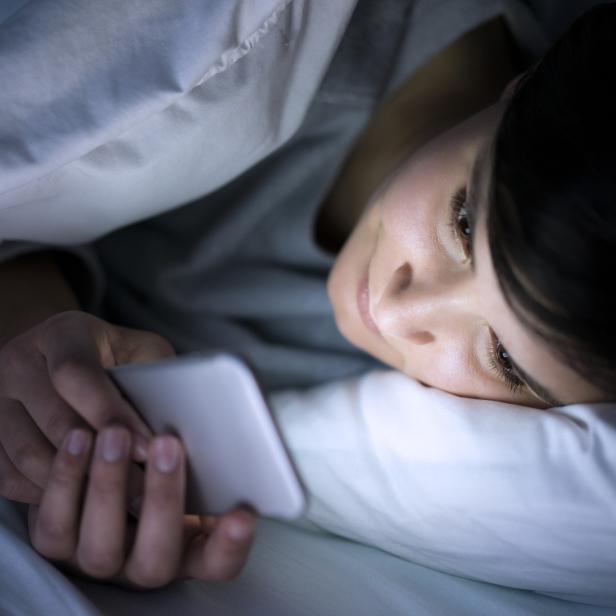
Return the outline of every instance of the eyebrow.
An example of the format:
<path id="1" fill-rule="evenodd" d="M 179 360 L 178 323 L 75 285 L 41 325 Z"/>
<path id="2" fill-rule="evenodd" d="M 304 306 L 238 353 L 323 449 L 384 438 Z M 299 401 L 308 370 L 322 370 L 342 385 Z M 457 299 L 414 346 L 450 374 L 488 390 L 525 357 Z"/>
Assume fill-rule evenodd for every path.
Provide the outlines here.
<path id="1" fill-rule="evenodd" d="M 468 186 L 468 196 L 466 206 L 467 213 L 471 224 L 471 228 L 474 230 L 480 211 L 485 208 L 485 204 L 479 202 L 478 195 L 483 183 L 486 170 L 487 148 L 482 148 L 476 157 L 474 161 Z M 509 353 L 509 359 L 515 374 L 527 387 L 530 391 L 552 407 L 562 406 L 565 404 L 558 400 L 549 390 L 534 379 L 524 370 L 520 367 Z M 471 270 L 475 273 L 475 265 L 474 243 L 471 243 Z"/>

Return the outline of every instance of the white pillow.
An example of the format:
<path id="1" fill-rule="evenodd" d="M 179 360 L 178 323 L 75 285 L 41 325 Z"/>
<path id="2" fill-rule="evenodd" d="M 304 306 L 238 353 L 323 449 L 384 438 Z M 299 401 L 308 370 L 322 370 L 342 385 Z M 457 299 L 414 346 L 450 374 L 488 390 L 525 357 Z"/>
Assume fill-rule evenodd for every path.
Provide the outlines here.
<path id="1" fill-rule="evenodd" d="M 616 409 L 613 404 L 575 405 L 543 411 L 504 403 L 461 398 L 424 386 L 397 372 L 375 372 L 356 379 L 299 392 L 285 392 L 271 397 L 275 412 L 288 445 L 312 496 L 307 519 L 330 531 L 378 547 L 412 561 L 447 572 L 512 587 L 529 589 L 566 599 L 602 605 L 616 605 Z"/>
<path id="2" fill-rule="evenodd" d="M 305 0 L 104 0 L 31 0 L 27 2 L 10 0 L 0 32 L 0 238 L 59 244 L 75 244 L 87 241 L 129 223 L 175 207 L 222 186 L 282 144 L 298 128 L 345 29 L 356 1 L 312 2 Z"/>

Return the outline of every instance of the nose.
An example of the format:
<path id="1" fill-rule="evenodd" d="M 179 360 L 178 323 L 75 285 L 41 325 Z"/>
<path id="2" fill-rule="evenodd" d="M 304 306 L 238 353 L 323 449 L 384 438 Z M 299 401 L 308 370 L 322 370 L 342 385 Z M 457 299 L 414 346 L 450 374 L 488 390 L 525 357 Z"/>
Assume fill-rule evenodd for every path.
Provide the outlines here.
<path id="1" fill-rule="evenodd" d="M 420 278 L 413 275 L 413 269 L 408 262 L 397 268 L 392 274 L 382 294 L 376 301 L 372 308 L 373 318 L 382 334 L 405 338 L 417 344 L 428 344 L 456 325 L 468 311 L 472 296 L 471 279 L 467 272 L 431 271 L 428 276 Z"/>

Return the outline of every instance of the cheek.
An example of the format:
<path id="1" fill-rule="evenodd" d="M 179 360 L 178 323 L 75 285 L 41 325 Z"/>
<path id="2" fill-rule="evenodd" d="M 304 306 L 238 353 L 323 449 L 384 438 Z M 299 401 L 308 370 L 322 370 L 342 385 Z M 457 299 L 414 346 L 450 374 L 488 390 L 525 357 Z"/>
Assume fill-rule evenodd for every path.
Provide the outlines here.
<path id="1" fill-rule="evenodd" d="M 470 374 L 469 368 L 470 362 L 468 345 L 462 338 L 459 340 L 451 339 L 438 343 L 434 343 L 429 345 L 400 348 L 403 359 L 403 371 L 409 376 L 430 386 L 454 393 L 467 394 L 472 383 L 476 385 Z M 396 345 L 396 341 L 392 340 L 392 345 Z"/>

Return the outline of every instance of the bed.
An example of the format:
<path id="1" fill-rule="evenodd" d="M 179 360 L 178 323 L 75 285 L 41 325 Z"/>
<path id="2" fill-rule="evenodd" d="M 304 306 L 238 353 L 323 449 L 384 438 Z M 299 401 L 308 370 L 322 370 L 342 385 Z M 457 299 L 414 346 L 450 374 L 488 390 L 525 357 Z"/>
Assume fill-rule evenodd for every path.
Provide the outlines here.
<path id="1" fill-rule="evenodd" d="M 299 616 L 352 614 L 356 616 L 434 615 L 438 614 L 519 616 L 523 614 L 565 616 L 598 616 L 613 614 L 613 609 L 577 604 L 535 594 L 448 575 L 318 530 L 305 523 L 293 525 L 264 520 L 260 522 L 256 544 L 245 570 L 236 580 L 223 584 L 183 581 L 157 591 L 137 592 L 65 576 L 33 552 L 28 544 L 22 519 L 14 505 L 2 500 L 0 504 L 0 547 L 2 555 L 0 582 L 0 612 L 8 615 L 39 614 L 131 616 L 137 614 L 164 616 L 174 613 L 190 616 L 210 613 L 219 616 L 282 615 Z"/>
<path id="2" fill-rule="evenodd" d="M 0 82 L 12 83 L 0 105 L 12 122 L 0 120 L 0 138 L 13 139 L 13 151 L 0 152 L 0 224 L 5 242 L 0 248 L 0 258 L 9 258 L 47 244 L 71 247 L 215 189 L 279 147 L 296 130 L 321 79 L 356 2 L 314 2 L 275 0 L 242 3 L 242 10 L 232 11 L 226 1 L 211 4 L 220 20 L 213 46 L 198 47 L 207 38 L 191 25 L 202 1 L 184 2 L 185 10 L 173 20 L 164 19 L 172 4 L 159 0 L 129 3 L 110 0 L 120 27 L 131 19 L 165 22 L 166 56 L 154 56 L 167 73 L 127 75 L 140 87 L 126 90 L 122 117 L 97 115 L 89 105 L 95 96 L 113 93 L 113 72 L 90 71 L 87 61 L 80 65 L 89 89 L 69 98 L 53 121 L 29 131 L 37 110 L 30 117 L 19 104 L 19 95 L 32 100 L 32 84 L 27 71 L 10 71 L 21 62 L 38 66 L 47 53 L 45 31 L 62 10 L 85 23 L 100 9 L 98 2 L 14 0 L 1 6 Z M 367 527 L 349 494 L 371 484 L 360 481 L 345 494 L 338 485 L 322 483 L 305 455 L 299 464 L 317 496 L 317 484 L 333 491 L 339 505 L 314 516 L 319 526 L 305 520 L 292 524 L 263 520 L 248 565 L 237 580 L 222 585 L 187 580 L 153 592 L 136 592 L 66 576 L 31 550 L 20 507 L 0 499 L 0 612 L 8 614 L 188 614 L 355 614 L 499 614 L 611 614 L 615 608 L 593 606 L 448 574 L 417 562 L 395 555 L 402 547 L 385 519 L 372 514 Z M 191 173 L 162 190 L 159 180 L 182 151 L 203 149 L 199 129 L 221 147 L 199 174 Z M 440 11 L 460 11 L 456 2 L 416 3 L 440 25 L 431 38 L 418 31 L 408 55 L 417 65 L 456 36 L 455 28 L 445 31 L 439 12 L 426 9 L 438 5 Z M 528 47 L 540 52 L 541 35 L 520 2 L 477 2 L 474 24 L 506 10 L 512 24 L 527 33 Z M 192 97 L 204 103 L 200 125 L 184 126 L 175 101 Z M 247 119 L 236 109 L 248 99 L 265 123 L 237 130 L 234 143 L 225 127 Z M 299 442 L 306 431 L 290 419 L 286 434 L 299 458 L 308 450 Z M 274 66 L 271 77 L 274 94 L 259 86 L 267 80 L 257 72 L 242 69 L 247 64 L 252 67 Z M 151 158 L 146 165 L 114 165 L 133 152 L 146 152 Z M 575 444 L 587 438 L 563 412 L 561 419 Z M 125 196 L 139 193 L 138 207 L 109 209 L 110 191 L 118 204 L 126 203 Z M 38 74 L 50 93 L 60 81 L 51 68 Z M 280 83 L 281 76 L 301 67 L 306 78 L 302 83 Z M 385 538 L 381 549 L 343 538 L 345 527 L 355 530 L 346 535 L 371 544 L 375 533 Z M 28 25 L 43 33 L 21 48 Z M 154 37 L 139 51 L 156 53 L 161 43 Z M 472 28 L 469 15 L 460 14 L 456 28 Z M 71 47 L 52 30 L 59 53 Z M 191 43 L 190 63 L 179 41 Z M 378 455 L 391 450 L 383 437 Z M 110 110 L 117 101 L 110 100 L 98 110 Z M 614 514 L 609 497 L 605 497 L 606 512 Z M 498 427 L 489 421 L 483 425 L 496 433 Z M 609 570 L 611 551 L 606 557 L 604 572 Z M 75 122 L 67 139 L 66 122 Z M 99 75 L 111 76 L 106 88 Z M 178 130 L 164 132 L 176 121 Z M 532 571 L 522 571 L 522 577 L 532 578 Z M 125 17 L 134 6 L 143 9 Z M 464 411 L 478 418 L 476 408 Z M 275 92 L 284 85 L 285 98 Z M 443 412 L 456 407 L 442 403 Z M 329 497 L 316 503 L 335 502 Z M 77 26 L 69 32 L 79 37 Z"/>

